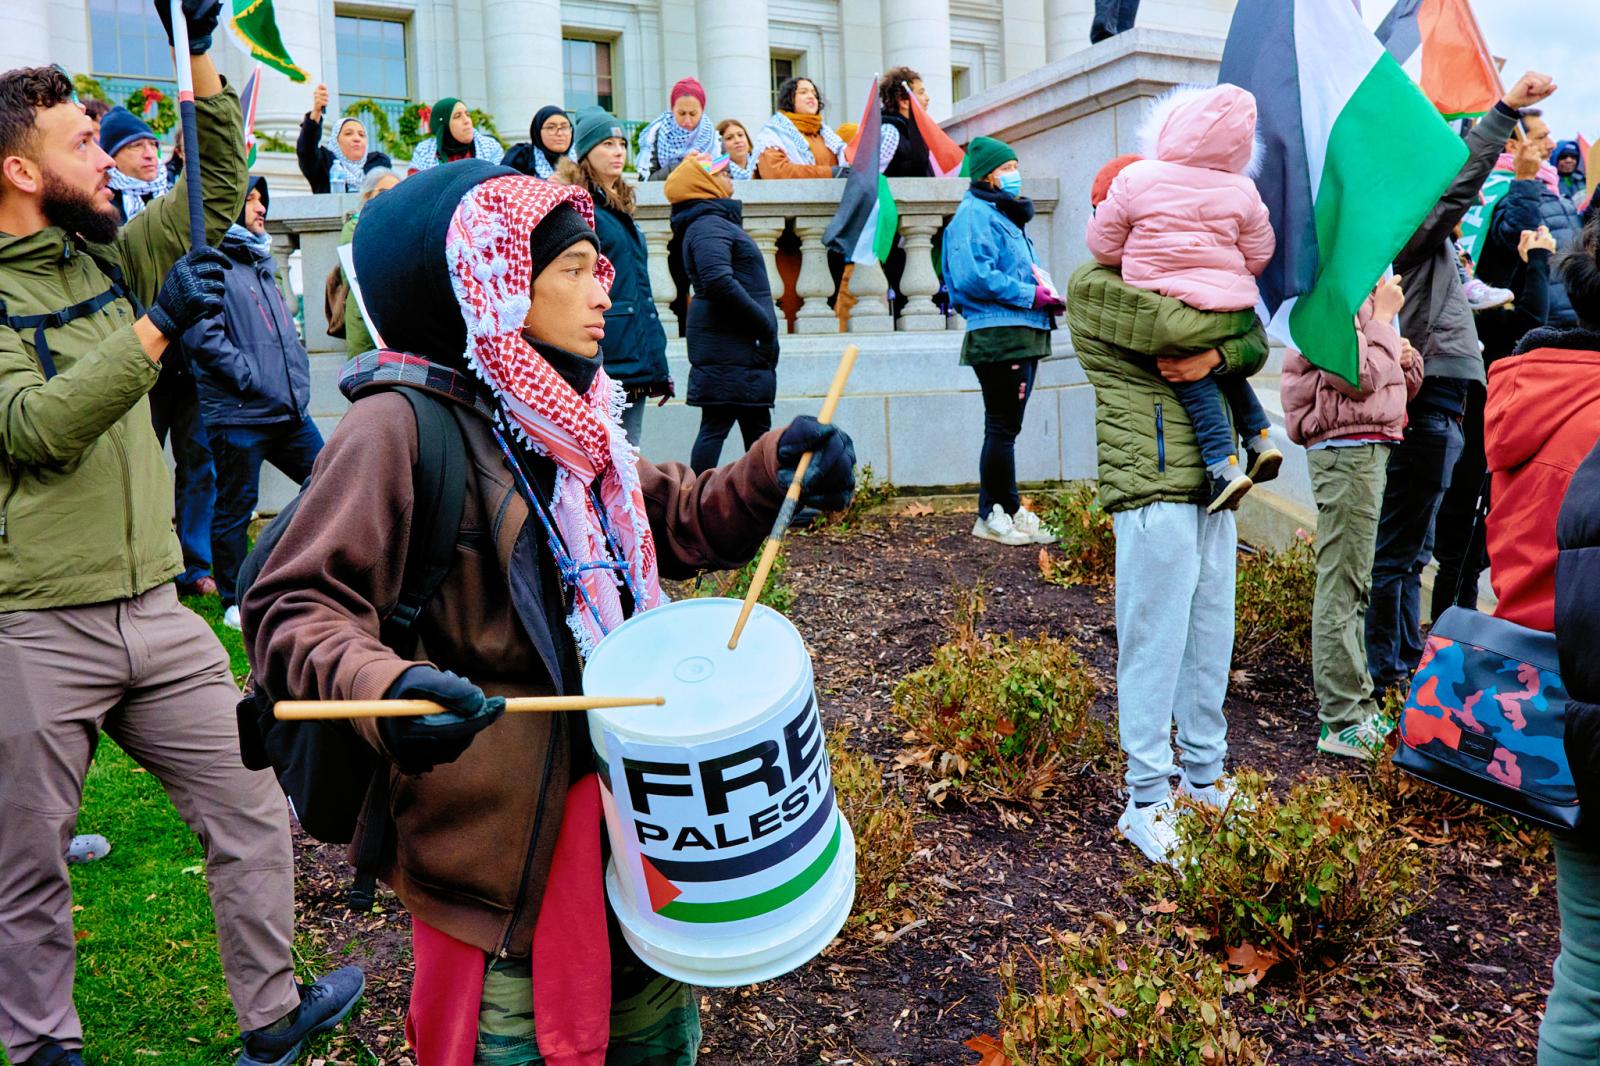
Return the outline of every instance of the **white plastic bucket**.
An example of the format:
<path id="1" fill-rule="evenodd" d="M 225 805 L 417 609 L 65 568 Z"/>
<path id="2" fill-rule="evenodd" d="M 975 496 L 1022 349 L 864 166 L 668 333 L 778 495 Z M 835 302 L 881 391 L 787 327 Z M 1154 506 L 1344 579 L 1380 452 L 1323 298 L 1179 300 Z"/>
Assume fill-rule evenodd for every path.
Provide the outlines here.
<path id="1" fill-rule="evenodd" d="M 850 912 L 855 888 L 855 843 L 835 803 L 809 656 L 798 632 L 781 614 L 758 604 L 735 651 L 725 647 L 742 604 L 732 599 L 692 599 L 660 607 L 632 618 L 603 639 L 585 664 L 585 693 L 664 695 L 665 707 L 592 711 L 588 716 L 594 748 L 601 763 L 602 792 L 612 855 L 606 878 L 609 898 L 628 942 L 642 960 L 667 977 L 702 986 L 729 987 L 769 980 L 806 963 L 833 939 Z"/>

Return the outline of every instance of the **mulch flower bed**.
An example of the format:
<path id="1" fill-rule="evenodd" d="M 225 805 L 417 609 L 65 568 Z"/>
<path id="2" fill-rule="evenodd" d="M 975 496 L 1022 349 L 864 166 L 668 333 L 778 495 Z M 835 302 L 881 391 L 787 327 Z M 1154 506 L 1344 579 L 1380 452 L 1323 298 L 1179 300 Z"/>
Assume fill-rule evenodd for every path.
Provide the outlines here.
<path id="1" fill-rule="evenodd" d="M 702 1063 L 711 1066 L 760 1063 L 967 1064 L 979 1059 L 964 1042 L 995 1031 L 1001 960 L 1043 950 L 1050 930 L 1081 930 L 1101 913 L 1134 922 L 1152 901 L 1148 891 L 1129 884 L 1145 861 L 1112 833 L 1122 806 L 1120 767 L 1078 778 L 1033 808 L 927 797 L 929 778 L 917 768 L 895 766 L 908 744 L 891 709 L 892 688 L 942 644 L 963 593 L 982 581 L 988 592 L 981 630 L 1070 638 L 1102 681 L 1095 713 L 1114 723 L 1115 631 L 1110 588 L 1053 585 L 1040 579 L 1037 549 L 1001 547 L 969 536 L 971 516 L 922 513 L 873 521 L 846 533 L 820 532 L 789 539 L 787 580 L 798 593 L 790 614 L 811 647 L 825 721 L 852 725 L 851 746 L 874 757 L 895 789 L 915 806 L 918 848 L 909 868 L 914 906 L 873 930 L 857 930 L 798 972 L 754 988 L 704 991 Z M 1243 1029 L 1271 1047 L 1271 1062 L 1288 1066 L 1415 1063 L 1529 1064 L 1559 937 L 1552 866 L 1542 838 L 1470 817 L 1463 824 L 1431 816 L 1422 792 L 1414 821 L 1401 827 L 1435 860 L 1432 895 L 1403 925 L 1398 961 L 1368 973 L 1356 959 L 1350 980 L 1330 981 L 1303 1004 L 1293 983 L 1275 976 L 1227 1002 Z M 382 913 L 352 917 L 342 904 L 349 875 L 341 851 L 299 838 L 301 924 L 336 957 L 367 966 L 367 1000 L 347 1033 L 334 1040 L 330 1061 L 405 1063 L 402 1023 L 410 976 L 409 925 L 393 896 L 381 899 Z M 1230 766 L 1268 771 L 1284 784 L 1299 774 L 1363 773 L 1358 766 L 1315 753 L 1317 729 L 1307 661 L 1282 651 L 1235 675 L 1229 698 Z"/>

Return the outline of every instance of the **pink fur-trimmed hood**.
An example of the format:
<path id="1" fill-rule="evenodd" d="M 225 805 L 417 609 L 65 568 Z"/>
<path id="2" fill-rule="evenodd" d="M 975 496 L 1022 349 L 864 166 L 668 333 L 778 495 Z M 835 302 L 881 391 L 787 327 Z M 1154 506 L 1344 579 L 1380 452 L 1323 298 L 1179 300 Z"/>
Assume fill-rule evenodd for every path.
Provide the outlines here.
<path id="1" fill-rule="evenodd" d="M 1263 149 L 1256 134 L 1257 110 L 1255 98 L 1249 91 L 1226 83 L 1212 87 L 1179 86 L 1155 100 L 1139 133 L 1143 156 L 1151 159 L 1254 177 L 1259 169 Z"/>

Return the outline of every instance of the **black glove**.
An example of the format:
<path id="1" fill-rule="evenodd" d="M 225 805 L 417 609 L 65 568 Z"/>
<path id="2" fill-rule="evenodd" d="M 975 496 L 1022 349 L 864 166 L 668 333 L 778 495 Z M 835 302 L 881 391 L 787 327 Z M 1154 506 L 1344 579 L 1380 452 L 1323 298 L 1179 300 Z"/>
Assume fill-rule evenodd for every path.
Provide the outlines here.
<path id="1" fill-rule="evenodd" d="M 207 317 L 221 312 L 224 305 L 226 258 L 219 252 L 206 245 L 188 252 L 174 263 L 146 315 L 160 332 L 172 341 L 177 341 L 189 327 Z"/>
<path id="2" fill-rule="evenodd" d="M 414 775 L 425 773 L 438 765 L 454 761 L 466 750 L 477 734 L 497 720 L 505 710 L 505 699 L 487 696 L 471 682 L 452 673 L 424 665 L 409 667 L 390 687 L 385 698 L 430 700 L 448 708 L 448 712 L 417 717 L 393 717 L 380 720 L 379 735 L 392 760 L 402 773 Z"/>
<path id="3" fill-rule="evenodd" d="M 837 178 L 848 178 L 851 173 L 851 167 L 848 165 L 837 165 L 832 168 L 832 177 Z"/>
<path id="4" fill-rule="evenodd" d="M 814 452 L 802 483 L 800 505 L 828 512 L 843 510 L 850 504 L 855 486 L 854 472 L 856 457 L 853 441 L 843 430 L 832 424 L 823 425 L 813 416 L 799 416 L 783 432 L 778 443 L 779 482 L 786 490 L 791 484 L 801 455 L 808 451 Z"/>
<path id="5" fill-rule="evenodd" d="M 221 0 L 182 0 L 181 6 L 188 31 L 190 55 L 205 55 L 212 47 L 212 36 L 218 24 L 221 12 Z M 155 8 L 165 31 L 170 46 L 174 45 L 170 9 L 170 0 L 154 0 Z"/>

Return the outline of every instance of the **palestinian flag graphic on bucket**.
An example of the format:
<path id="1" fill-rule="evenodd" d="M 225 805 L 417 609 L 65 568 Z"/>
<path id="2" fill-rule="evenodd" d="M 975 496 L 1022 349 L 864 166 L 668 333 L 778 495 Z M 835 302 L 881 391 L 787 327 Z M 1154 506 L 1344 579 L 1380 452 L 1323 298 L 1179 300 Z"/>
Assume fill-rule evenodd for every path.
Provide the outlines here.
<path id="1" fill-rule="evenodd" d="M 1269 331 L 1304 354 L 1310 363 L 1355 383 L 1358 375 L 1358 348 L 1353 322 L 1356 311 L 1463 165 L 1468 150 L 1435 108 L 1367 28 L 1350 0 L 1239 0 L 1225 48 L 1219 79 L 1252 91 L 1258 103 L 1258 133 L 1266 147 L 1264 165 L 1255 182 L 1270 211 L 1277 238 L 1276 254 L 1258 282 Z"/>

